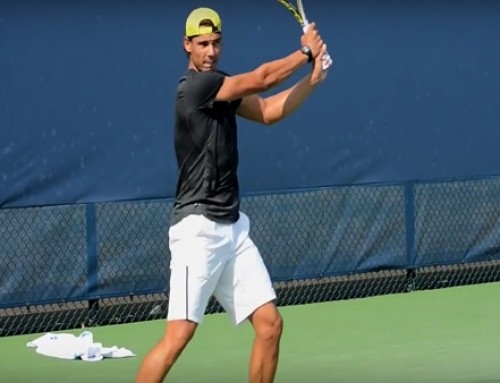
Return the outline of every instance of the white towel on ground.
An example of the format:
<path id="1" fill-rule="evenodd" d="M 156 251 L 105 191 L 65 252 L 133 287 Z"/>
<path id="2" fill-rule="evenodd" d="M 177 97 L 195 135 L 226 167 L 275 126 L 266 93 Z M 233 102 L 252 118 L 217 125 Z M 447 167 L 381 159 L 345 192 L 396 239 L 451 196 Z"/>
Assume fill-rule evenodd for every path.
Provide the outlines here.
<path id="1" fill-rule="evenodd" d="M 77 336 L 67 333 L 47 333 L 40 337 L 32 341 L 28 342 L 26 346 L 30 348 L 36 348 L 37 353 L 47 356 L 64 359 L 81 359 L 85 361 L 99 361 L 105 358 L 122 358 L 135 356 L 136 355 L 126 348 L 118 348 L 117 346 L 107 347 L 103 347 L 102 343 L 94 342 L 93 335 L 90 331 L 85 331 Z"/>

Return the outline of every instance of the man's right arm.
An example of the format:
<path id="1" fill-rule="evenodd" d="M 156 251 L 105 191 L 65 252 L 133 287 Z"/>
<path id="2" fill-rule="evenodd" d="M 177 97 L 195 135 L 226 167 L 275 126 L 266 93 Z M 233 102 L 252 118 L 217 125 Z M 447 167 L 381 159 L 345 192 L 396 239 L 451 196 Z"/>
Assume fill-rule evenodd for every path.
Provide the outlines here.
<path id="1" fill-rule="evenodd" d="M 297 51 L 284 58 L 280 59 L 263 64 L 253 71 L 225 78 L 223 83 L 216 96 L 216 100 L 221 101 L 230 101 L 244 97 L 249 95 L 263 92 L 276 86 L 284 81 L 300 68 L 307 64 L 309 58 L 300 51 Z"/>
<path id="2" fill-rule="evenodd" d="M 242 98 L 249 95 L 256 94 L 266 91 L 280 84 L 308 62 L 308 57 L 299 50 L 298 50 L 284 58 L 269 62 L 262 65 L 250 72 L 225 78 L 223 83 L 217 94 L 215 99 L 219 101 L 230 101 Z M 304 45 L 308 45 L 312 52 L 314 59 L 322 49 L 323 43 L 314 23 L 312 23 L 306 33 L 302 37 L 300 42 Z"/>

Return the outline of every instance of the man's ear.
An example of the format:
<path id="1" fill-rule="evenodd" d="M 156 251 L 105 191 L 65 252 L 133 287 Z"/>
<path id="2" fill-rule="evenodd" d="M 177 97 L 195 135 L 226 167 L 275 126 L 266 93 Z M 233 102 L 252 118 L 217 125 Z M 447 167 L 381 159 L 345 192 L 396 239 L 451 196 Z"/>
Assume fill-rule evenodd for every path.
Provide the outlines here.
<path id="1" fill-rule="evenodd" d="M 184 48 L 184 49 L 187 53 L 191 53 L 192 48 L 191 43 L 192 43 L 190 39 L 186 37 L 185 37 L 183 42 Z"/>

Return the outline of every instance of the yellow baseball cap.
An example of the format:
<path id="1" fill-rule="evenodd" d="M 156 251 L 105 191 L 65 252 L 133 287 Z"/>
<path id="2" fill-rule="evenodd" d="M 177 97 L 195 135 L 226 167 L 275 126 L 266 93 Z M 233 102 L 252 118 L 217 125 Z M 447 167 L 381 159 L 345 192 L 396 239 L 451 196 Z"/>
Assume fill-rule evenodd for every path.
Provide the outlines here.
<path id="1" fill-rule="evenodd" d="M 191 37 L 204 34 L 209 34 L 214 33 L 221 32 L 221 21 L 220 17 L 217 12 L 209 8 L 202 7 L 194 10 L 190 13 L 186 21 L 186 37 Z M 204 20 L 208 20 L 212 22 L 213 26 L 208 26 L 200 25 Z"/>

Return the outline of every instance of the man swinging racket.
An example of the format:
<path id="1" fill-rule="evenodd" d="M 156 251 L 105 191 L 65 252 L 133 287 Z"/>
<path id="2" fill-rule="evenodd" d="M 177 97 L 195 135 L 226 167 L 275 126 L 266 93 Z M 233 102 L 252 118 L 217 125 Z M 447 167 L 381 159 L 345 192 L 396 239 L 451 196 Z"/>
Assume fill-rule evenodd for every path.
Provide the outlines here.
<path id="1" fill-rule="evenodd" d="M 268 272 L 259 251 L 249 236 L 249 219 L 240 209 L 238 177 L 237 116 L 267 125 L 275 123 L 288 116 L 299 107 L 325 77 L 321 62 L 326 48 L 313 22 L 302 36 L 297 50 L 280 59 L 268 62 L 249 72 L 231 76 L 217 69 L 221 53 L 222 31 L 220 17 L 213 9 L 199 8 L 192 11 L 187 18 L 184 42 L 184 49 L 188 58 L 188 67 L 177 88 L 175 127 L 175 147 L 178 165 L 178 182 L 169 235 L 171 258 L 170 294 L 166 329 L 163 337 L 145 357 L 136 378 L 136 383 L 161 383 L 181 353 L 192 338 L 203 317 L 210 297 L 214 295 L 236 326 L 248 319 L 253 327 L 255 335 L 250 361 L 249 383 L 273 383 L 277 367 L 282 326 L 282 320 L 275 303 L 276 295 Z M 286 90 L 266 98 L 258 95 L 280 84 L 308 63 L 312 63 L 310 73 Z"/>

